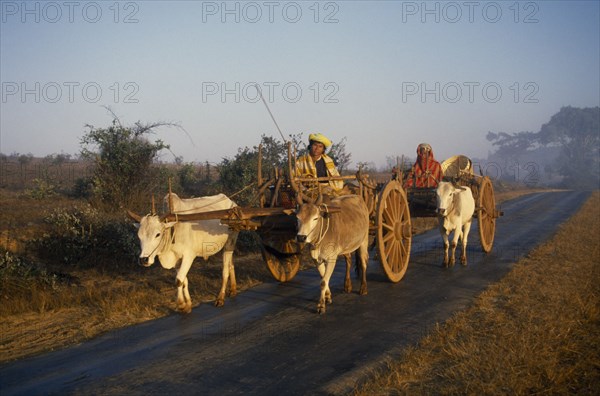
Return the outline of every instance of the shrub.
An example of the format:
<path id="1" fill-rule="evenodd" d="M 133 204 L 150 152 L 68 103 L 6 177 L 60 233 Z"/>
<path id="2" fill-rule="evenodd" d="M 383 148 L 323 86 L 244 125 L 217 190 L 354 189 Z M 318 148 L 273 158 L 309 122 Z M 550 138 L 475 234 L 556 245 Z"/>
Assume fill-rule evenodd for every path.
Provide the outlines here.
<path id="1" fill-rule="evenodd" d="M 33 240 L 32 244 L 36 249 L 39 257 L 54 263 L 85 267 L 93 266 L 99 269 L 113 270 L 128 268 L 137 256 L 137 242 L 133 226 L 122 218 L 103 214 L 89 205 L 67 209 L 57 209 L 44 219 L 50 229 L 40 238 Z"/>
<path id="2" fill-rule="evenodd" d="M 49 287 L 56 291 L 64 280 L 64 276 L 56 273 L 50 272 L 43 266 L 33 263 L 11 253 L 3 248 L 0 248 L 0 283 L 5 291 L 10 285 L 22 288 L 27 288 L 34 283 L 39 283 Z"/>
<path id="3" fill-rule="evenodd" d="M 26 195 L 32 198 L 40 200 L 57 195 L 56 186 L 46 180 L 36 178 L 32 181 L 35 186 L 31 189 L 27 189 L 25 192 Z"/>
<path id="4" fill-rule="evenodd" d="M 76 179 L 74 185 L 72 189 L 71 196 L 75 198 L 81 198 L 86 199 L 91 197 L 93 188 L 93 182 L 92 178 L 87 177 L 85 178 L 80 178 Z"/>

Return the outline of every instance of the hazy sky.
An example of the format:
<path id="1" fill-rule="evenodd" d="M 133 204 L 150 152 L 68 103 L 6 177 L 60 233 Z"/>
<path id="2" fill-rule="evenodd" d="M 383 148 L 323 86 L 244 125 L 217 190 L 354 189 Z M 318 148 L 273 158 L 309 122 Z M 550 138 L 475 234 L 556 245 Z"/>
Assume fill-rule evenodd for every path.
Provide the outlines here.
<path id="1" fill-rule="evenodd" d="M 42 155 L 57 153 L 78 154 L 85 123 L 104 128 L 112 119 L 103 106 L 110 106 L 124 124 L 162 121 L 179 123 L 187 131 L 163 128 L 156 134 L 187 162 L 218 162 L 224 157 L 233 157 L 239 147 L 257 145 L 262 134 L 280 137 L 256 90 L 258 84 L 284 134 L 321 132 L 336 142 L 345 137 L 354 164 L 361 160 L 383 165 L 387 156 L 414 155 L 418 142 L 430 142 L 439 160 L 458 154 L 484 158 L 492 147 L 485 139 L 487 131 L 506 132 L 535 131 L 563 106 L 590 107 L 600 105 L 600 17 L 598 1 L 427 1 L 235 2 L 97 1 L 2 1 L 0 27 L 1 95 L 0 152 Z M 172 160 L 172 155 L 165 152 L 164 161 Z"/>

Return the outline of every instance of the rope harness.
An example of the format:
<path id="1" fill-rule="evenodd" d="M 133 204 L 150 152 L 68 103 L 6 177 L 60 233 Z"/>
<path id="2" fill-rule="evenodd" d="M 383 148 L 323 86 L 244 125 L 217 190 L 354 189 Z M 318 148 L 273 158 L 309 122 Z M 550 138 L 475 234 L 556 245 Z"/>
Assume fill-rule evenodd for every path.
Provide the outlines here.
<path id="1" fill-rule="evenodd" d="M 318 240 L 312 244 L 316 248 L 318 248 L 329 228 L 330 220 L 330 215 L 327 204 L 322 204 L 321 206 L 325 209 L 324 211 L 326 215 L 321 215 L 321 211 L 322 211 L 321 207 L 318 207 L 319 213 L 320 227 Z M 326 229 L 323 231 L 324 227 Z"/>

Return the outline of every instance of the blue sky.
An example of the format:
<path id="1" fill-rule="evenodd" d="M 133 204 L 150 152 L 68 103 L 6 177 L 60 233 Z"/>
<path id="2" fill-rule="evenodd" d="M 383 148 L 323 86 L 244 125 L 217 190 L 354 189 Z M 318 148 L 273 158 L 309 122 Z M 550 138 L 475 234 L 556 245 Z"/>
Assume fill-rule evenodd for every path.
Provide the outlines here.
<path id="1" fill-rule="evenodd" d="M 167 121 L 179 123 L 188 133 L 172 128 L 161 128 L 155 136 L 170 144 L 174 153 L 188 162 L 218 161 L 236 154 L 238 147 L 257 145 L 261 135 L 280 136 L 252 85 L 257 82 L 284 134 L 321 132 L 336 142 L 346 136 L 354 164 L 361 161 L 384 165 L 388 156 L 413 155 L 418 142 L 430 142 L 439 160 L 458 154 L 485 158 L 492 146 L 484 139 L 488 131 L 505 132 L 535 131 L 563 106 L 589 107 L 600 105 L 600 18 L 599 1 L 498 1 L 448 2 L 432 1 L 218 2 L 110 1 L 39 2 L 2 1 L 0 28 L 1 95 L 0 146 L 1 153 L 30 153 L 40 156 L 56 153 L 78 154 L 85 124 L 108 127 L 112 118 L 102 106 L 110 106 L 123 123 Z M 172 160 L 172 155 L 165 152 L 164 161 Z"/>

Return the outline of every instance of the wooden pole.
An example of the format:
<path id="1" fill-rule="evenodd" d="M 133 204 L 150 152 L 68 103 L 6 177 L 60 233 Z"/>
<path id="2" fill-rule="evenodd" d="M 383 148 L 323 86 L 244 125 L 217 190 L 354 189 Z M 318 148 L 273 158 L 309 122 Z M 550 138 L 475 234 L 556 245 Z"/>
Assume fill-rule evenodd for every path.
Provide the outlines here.
<path id="1" fill-rule="evenodd" d="M 173 213 L 173 204 L 172 189 L 172 185 L 171 178 L 168 179 L 169 197 L 168 201 L 169 209 L 169 213 Z"/>
<path id="2" fill-rule="evenodd" d="M 262 173 L 262 143 L 260 143 L 258 149 L 257 180 L 257 184 L 259 187 L 262 186 L 263 182 Z M 259 190 L 258 195 L 259 193 L 259 205 L 262 209 L 264 207 L 265 201 L 264 190 Z"/>

